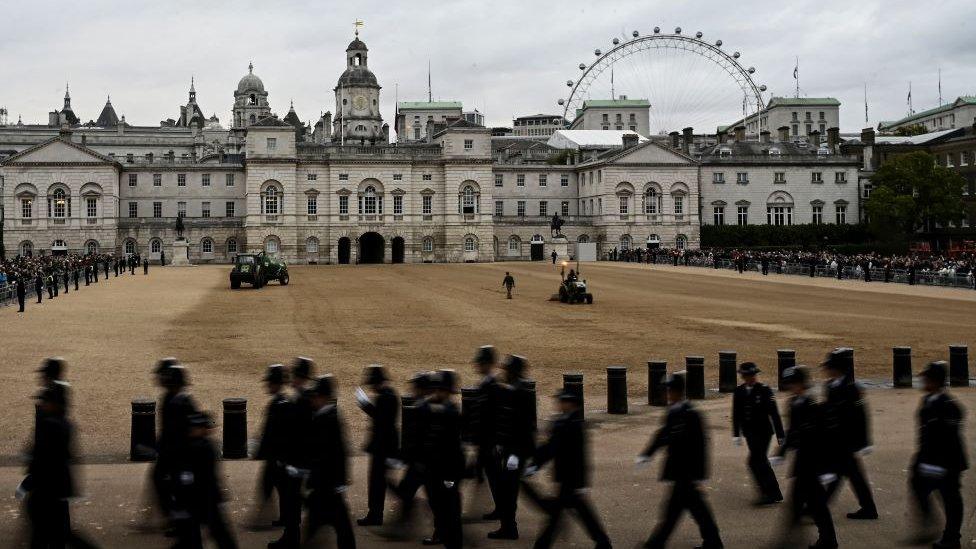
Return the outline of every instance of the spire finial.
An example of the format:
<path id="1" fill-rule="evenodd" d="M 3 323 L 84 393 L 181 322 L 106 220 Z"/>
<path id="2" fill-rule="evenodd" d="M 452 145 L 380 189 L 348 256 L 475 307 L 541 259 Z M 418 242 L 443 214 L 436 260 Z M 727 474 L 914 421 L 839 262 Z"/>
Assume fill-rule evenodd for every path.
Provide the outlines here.
<path id="1" fill-rule="evenodd" d="M 290 100 L 290 110 L 294 110 L 293 100 L 294 99 Z"/>
<path id="2" fill-rule="evenodd" d="M 190 92 L 195 91 L 194 87 L 195 81 L 194 75 L 191 75 L 191 83 Z"/>
<path id="3" fill-rule="evenodd" d="M 354 28 L 355 36 L 358 40 L 359 34 L 359 28 L 360 28 L 364 26 L 364 22 L 360 19 L 356 19 L 354 22 Z"/>
<path id="4" fill-rule="evenodd" d="M 249 70 L 249 74 L 253 74 L 253 61 L 251 61 L 248 66 Z"/>
<path id="5" fill-rule="evenodd" d="M 107 94 L 107 104 L 111 104 L 110 95 L 111 94 Z"/>
<path id="6" fill-rule="evenodd" d="M 66 86 L 65 99 L 70 98 L 69 88 L 69 84 L 67 80 L 66 81 Z"/>

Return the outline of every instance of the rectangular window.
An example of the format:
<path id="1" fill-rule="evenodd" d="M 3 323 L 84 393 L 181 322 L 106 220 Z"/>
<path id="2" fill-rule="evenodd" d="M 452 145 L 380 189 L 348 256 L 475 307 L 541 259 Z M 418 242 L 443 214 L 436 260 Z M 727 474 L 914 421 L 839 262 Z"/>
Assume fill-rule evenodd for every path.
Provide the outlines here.
<path id="1" fill-rule="evenodd" d="M 823 206 L 819 205 L 813 205 L 812 208 L 812 224 L 819 225 L 823 223 Z"/>
<path id="2" fill-rule="evenodd" d="M 202 174 L 201 179 L 201 186 L 204 187 L 210 187 L 211 185 L 211 175 L 209 174 Z"/>
<path id="3" fill-rule="evenodd" d="M 525 215 L 525 208 L 526 204 L 525 201 L 517 201 L 517 216 L 522 217 L 526 216 Z"/>
<path id="4" fill-rule="evenodd" d="M 570 205 L 569 201 L 562 201 L 561 204 L 561 215 L 565 217 L 570 216 L 569 211 Z"/>
<path id="5" fill-rule="evenodd" d="M 393 196 L 393 215 L 403 215 L 403 196 L 398 194 Z"/>
<path id="6" fill-rule="evenodd" d="M 307 196 L 307 215 L 317 215 L 317 196 Z"/>
<path id="7" fill-rule="evenodd" d="M 467 139 L 465 140 L 464 141 L 464 150 L 472 150 L 473 148 L 473 140 Z"/>
<path id="8" fill-rule="evenodd" d="M 788 225 L 792 224 L 792 207 L 775 206 L 777 207 L 767 207 L 767 224 L 779 226 Z"/>
<path id="9" fill-rule="evenodd" d="M 128 202 L 128 218 L 138 218 L 138 202 Z"/>
<path id="10" fill-rule="evenodd" d="M 678 216 L 683 214 L 683 196 L 673 196 L 674 211 L 674 215 Z"/>
<path id="11" fill-rule="evenodd" d="M 494 174 L 494 186 L 497 187 L 503 187 L 503 174 L 499 173 L 495 173 L 497 174 Z"/>
<path id="12" fill-rule="evenodd" d="M 186 185 L 186 174 L 178 174 L 177 177 L 177 183 L 178 187 L 185 187 Z"/>
<path id="13" fill-rule="evenodd" d="M 235 202 L 231 201 L 227 201 L 225 204 L 225 217 L 231 218 L 235 216 Z"/>
<path id="14" fill-rule="evenodd" d="M 403 177 L 402 173 L 396 173 L 394 174 L 393 175 L 393 180 L 396 181 L 402 181 Z"/>
<path id="15" fill-rule="evenodd" d="M 525 183 L 525 175 L 523 174 L 517 174 L 517 186 L 520 187 L 524 187 Z"/>
<path id="16" fill-rule="evenodd" d="M 22 217 L 25 219 L 31 219 L 33 216 L 33 199 L 29 198 L 25 198 L 21 200 L 22 210 Z"/>
<path id="17" fill-rule="evenodd" d="M 494 215 L 498 217 L 503 216 L 504 212 L 504 201 L 495 201 L 494 206 Z"/>
<path id="18" fill-rule="evenodd" d="M 538 179 L 538 183 L 539 187 L 547 187 L 547 174 L 539 174 Z"/>
<path id="19" fill-rule="evenodd" d="M 153 203 L 153 217 L 159 219 L 157 218 L 162 218 L 162 202 L 157 201 Z"/>
<path id="20" fill-rule="evenodd" d="M 348 215 L 349 211 L 348 203 L 349 203 L 347 195 L 340 195 L 339 198 L 339 213 L 342 217 Z"/>
<path id="21" fill-rule="evenodd" d="M 225 185 L 228 187 L 233 187 L 235 184 L 235 174 L 231 173 L 227 173 L 225 177 Z"/>
<path id="22" fill-rule="evenodd" d="M 846 205 L 838 204 L 835 208 L 835 212 L 836 222 L 838 225 L 846 223 L 846 213 L 847 207 Z"/>
<path id="23" fill-rule="evenodd" d="M 748 184 L 749 182 L 748 176 L 748 172 L 737 172 L 737 183 L 740 184 Z"/>
<path id="24" fill-rule="evenodd" d="M 714 225 L 724 225 L 724 206 L 714 206 L 713 209 L 713 219 Z"/>
<path id="25" fill-rule="evenodd" d="M 540 201 L 539 204 L 539 216 L 544 217 L 548 216 L 548 202 L 546 201 Z"/>
<path id="26" fill-rule="evenodd" d="M 846 172 L 835 172 L 835 183 L 840 183 L 838 184 L 846 183 L 847 181 L 846 174 L 847 176 Z"/>
<path id="27" fill-rule="evenodd" d="M 267 144 L 267 149 L 270 153 L 276 150 L 277 140 L 276 138 L 267 138 L 266 142 Z"/>
<path id="28" fill-rule="evenodd" d="M 427 216 L 432 215 L 432 195 L 423 195 L 422 200 L 422 214 Z"/>
<path id="29" fill-rule="evenodd" d="M 350 176 L 346 173 L 340 173 L 338 177 L 339 181 L 348 181 L 349 177 Z"/>
<path id="30" fill-rule="evenodd" d="M 316 181 L 317 179 L 317 174 L 315 173 L 307 173 L 307 181 Z"/>
<path id="31" fill-rule="evenodd" d="M 424 181 L 432 181 L 432 174 L 426 173 L 428 174 L 423 174 L 422 179 Z"/>
<path id="32" fill-rule="evenodd" d="M 178 202 L 178 217 L 186 217 L 186 202 Z"/>
<path id="33" fill-rule="evenodd" d="M 89 218 L 93 218 L 97 217 L 97 198 L 86 198 L 86 216 Z"/>
<path id="34" fill-rule="evenodd" d="M 627 196 L 619 196 L 619 211 L 620 215 L 627 215 L 629 212 L 629 200 Z"/>
<path id="35" fill-rule="evenodd" d="M 129 187 L 133 187 L 137 186 L 138 178 L 138 174 L 133 173 L 129 173 L 131 174 L 128 174 L 128 185 Z"/>
<path id="36" fill-rule="evenodd" d="M 723 184 L 725 183 L 724 172 L 715 172 L 712 179 L 714 184 Z"/>
<path id="37" fill-rule="evenodd" d="M 774 175 L 774 183 L 777 184 L 785 184 L 786 182 L 786 176 L 785 172 L 775 172 Z"/>
<path id="38" fill-rule="evenodd" d="M 569 185 L 569 175 L 567 174 L 561 174 L 560 179 L 560 186 L 563 187 L 568 187 Z"/>
<path id="39" fill-rule="evenodd" d="M 811 172 L 811 183 L 818 184 L 823 182 L 822 177 L 822 172 Z"/>
<path id="40" fill-rule="evenodd" d="M 737 224 L 740 226 L 748 225 L 748 206 L 737 206 Z"/>
<path id="41" fill-rule="evenodd" d="M 798 124 L 792 124 L 791 127 L 791 132 L 794 137 L 798 136 Z"/>
<path id="42" fill-rule="evenodd" d="M 160 187 L 161 185 L 161 174 L 153 174 L 153 186 L 156 187 Z"/>
<path id="43" fill-rule="evenodd" d="M 211 218 L 211 204 L 208 200 L 201 203 L 201 218 Z"/>

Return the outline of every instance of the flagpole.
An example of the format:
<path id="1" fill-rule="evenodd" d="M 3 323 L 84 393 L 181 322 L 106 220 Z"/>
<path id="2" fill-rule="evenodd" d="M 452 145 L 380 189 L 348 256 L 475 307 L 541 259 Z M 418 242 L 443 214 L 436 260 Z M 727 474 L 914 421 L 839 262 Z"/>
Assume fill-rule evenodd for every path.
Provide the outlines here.
<path id="1" fill-rule="evenodd" d="M 799 89 L 798 68 L 798 56 L 796 56 L 794 75 L 796 89 L 795 90 L 795 98 L 799 98 L 800 88 Z"/>

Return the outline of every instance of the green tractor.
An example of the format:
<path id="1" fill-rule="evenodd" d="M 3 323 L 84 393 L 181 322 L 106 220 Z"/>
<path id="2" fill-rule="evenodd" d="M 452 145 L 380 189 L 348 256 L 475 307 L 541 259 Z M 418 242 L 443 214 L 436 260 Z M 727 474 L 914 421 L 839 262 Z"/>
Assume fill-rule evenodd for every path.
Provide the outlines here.
<path id="1" fill-rule="evenodd" d="M 242 283 L 249 283 L 254 288 L 259 288 L 273 280 L 277 280 L 283 286 L 289 284 L 289 277 L 287 265 L 282 261 L 272 257 L 262 252 L 258 254 L 242 254 L 235 257 L 234 266 L 230 274 L 231 289 L 239 289 Z"/>
<path id="2" fill-rule="evenodd" d="M 582 303 L 593 304 L 593 295 L 587 291 L 587 284 L 585 280 L 580 280 L 574 271 L 570 269 L 570 274 L 563 279 L 559 287 L 558 296 L 561 303 Z"/>

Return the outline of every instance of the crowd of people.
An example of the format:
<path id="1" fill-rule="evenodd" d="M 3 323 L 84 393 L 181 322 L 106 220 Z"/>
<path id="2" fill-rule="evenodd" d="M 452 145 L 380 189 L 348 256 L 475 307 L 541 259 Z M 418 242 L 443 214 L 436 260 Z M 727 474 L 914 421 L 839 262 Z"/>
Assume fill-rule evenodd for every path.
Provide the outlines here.
<path id="1" fill-rule="evenodd" d="M 0 306 L 16 298 L 21 313 L 25 312 L 25 308 L 28 297 L 33 292 L 37 304 L 41 304 L 46 293 L 49 300 L 56 298 L 62 293 L 67 294 L 73 285 L 74 291 L 79 291 L 82 280 L 85 286 L 99 282 L 100 277 L 107 280 L 112 272 L 117 277 L 127 272 L 134 275 L 137 268 L 141 266 L 144 274 L 148 274 L 149 262 L 136 254 L 117 255 L 113 254 L 63 254 L 65 255 L 21 256 L 6 260 L 0 260 Z"/>
<path id="2" fill-rule="evenodd" d="M 461 490 L 464 483 L 485 479 L 495 508 L 482 518 L 499 524 L 487 537 L 498 540 L 519 540 L 517 504 L 520 492 L 541 509 L 545 522 L 533 547 L 552 547 L 565 511 L 572 510 L 598 549 L 610 549 L 611 540 L 589 498 L 590 477 L 589 444 L 579 391 L 564 389 L 556 395 L 558 413 L 546 437 L 537 437 L 534 386 L 528 379 L 528 360 L 513 354 L 500 360 L 493 346 L 480 347 L 471 363 L 480 380 L 465 400 L 463 413 L 456 401 L 458 375 L 449 369 L 414 374 L 407 394 L 400 397 L 382 365 L 368 366 L 355 396 L 360 409 L 370 417 L 367 513 L 355 523 L 390 538 L 410 539 L 417 493 L 423 487 L 434 519 L 432 532 L 421 543 L 454 549 L 471 544 L 462 531 Z M 850 520 L 876 520 L 880 515 L 860 460 L 872 447 L 865 396 L 841 350 L 834 350 L 821 365 L 825 385 L 820 399 L 811 394 L 812 377 L 808 367 L 798 366 L 785 370 L 781 380 L 791 395 L 783 422 L 772 390 L 759 381 L 759 367 L 747 362 L 738 367 L 742 381 L 733 394 L 731 432 L 734 443 L 748 446 L 748 466 L 759 494 L 756 505 L 775 505 L 785 499 L 772 468 L 790 454 L 793 458 L 782 546 L 796 548 L 804 516 L 812 518 L 820 536 L 812 547 L 831 548 L 839 545 L 829 503 L 843 478 L 849 479 L 861 508 L 846 515 Z M 315 376 L 315 362 L 299 357 L 289 366 L 271 364 L 262 379 L 269 395 L 255 459 L 263 461 L 259 506 L 250 526 L 256 529 L 282 528 L 281 537 L 268 543 L 269 549 L 313 546 L 323 527 L 333 528 L 339 549 L 355 548 L 356 538 L 346 496 L 351 477 L 342 417 L 337 408 L 337 385 L 332 375 Z M 159 433 L 151 483 L 167 532 L 180 548 L 201 548 L 204 528 L 218 548 L 238 546 L 222 506 L 224 496 L 217 452 L 209 437 L 215 422 L 190 396 L 188 369 L 173 357 L 159 361 L 153 373 L 162 390 Z M 909 468 L 910 488 L 921 519 L 916 542 L 927 542 L 938 548 L 959 548 L 963 508 L 959 477 L 968 466 L 962 431 L 964 411 L 946 389 L 947 364 L 934 361 L 921 372 L 923 396 L 917 418 L 917 448 Z M 67 408 L 70 401 L 63 359 L 45 360 L 30 465 L 17 494 L 26 500 L 34 547 L 93 546 L 71 527 L 67 499 L 76 492 L 71 473 L 73 428 Z M 686 396 L 684 375 L 674 373 L 664 380 L 669 405 L 661 425 L 635 462 L 645 466 L 657 452 L 665 453 L 660 480 L 671 484 L 660 519 L 644 546 L 663 549 L 685 509 L 698 524 L 705 548 L 723 547 L 721 533 L 700 484 L 709 476 L 709 443 L 706 417 Z M 555 496 L 544 496 L 527 480 L 552 462 Z M 944 528 L 938 538 L 930 498 L 937 491 L 944 507 Z M 387 514 L 387 491 L 400 503 L 398 513 Z M 770 458 L 769 448 L 775 437 L 778 446 Z M 273 521 L 267 511 L 278 511 Z"/>
<path id="3" fill-rule="evenodd" d="M 976 253 L 962 253 L 951 257 L 935 254 L 886 255 L 875 252 L 855 254 L 843 254 L 827 250 L 815 251 L 789 250 L 752 250 L 728 248 L 679 249 L 675 248 L 659 248 L 651 249 L 635 248 L 624 250 L 612 249 L 606 255 L 607 260 L 639 263 L 706 266 L 717 268 L 730 267 L 742 272 L 757 271 L 765 275 L 771 271 L 778 274 L 790 272 L 805 274 L 812 277 L 817 275 L 873 281 L 894 282 L 896 274 L 903 273 L 905 282 L 911 284 L 922 283 L 934 276 L 946 279 L 964 280 L 968 286 L 976 290 Z"/>

